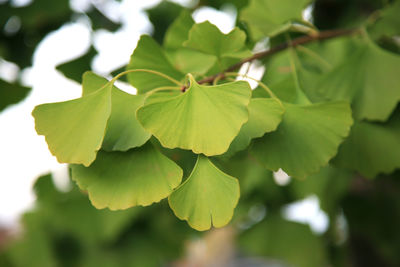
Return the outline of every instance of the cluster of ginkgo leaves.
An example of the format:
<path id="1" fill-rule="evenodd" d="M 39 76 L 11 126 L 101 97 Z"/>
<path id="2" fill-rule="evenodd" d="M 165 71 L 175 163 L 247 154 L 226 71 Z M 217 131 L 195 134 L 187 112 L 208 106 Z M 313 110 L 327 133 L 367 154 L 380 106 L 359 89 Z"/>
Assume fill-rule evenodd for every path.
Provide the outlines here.
<path id="1" fill-rule="evenodd" d="M 39 105 L 33 110 L 38 134 L 45 136 L 50 150 L 60 162 L 71 164 L 72 178 L 86 192 L 95 208 L 124 209 L 139 205 L 146 206 L 168 197 L 169 205 L 178 218 L 186 220 L 194 229 L 201 230 L 224 226 L 231 220 L 240 195 L 239 180 L 222 171 L 213 163 L 221 159 L 227 160 L 239 151 L 246 151 L 267 169 L 274 171 L 281 169 L 294 178 L 305 178 L 327 165 L 356 171 L 367 177 L 373 177 L 380 173 L 389 173 L 400 166 L 400 122 L 396 106 L 400 99 L 400 56 L 378 46 L 374 41 L 375 36 L 400 34 L 400 23 L 386 32 L 385 22 L 392 25 L 400 8 L 398 1 L 348 35 L 319 43 L 291 46 L 292 35 L 319 35 L 318 30 L 303 19 L 301 14 L 310 1 L 272 0 L 254 0 L 240 12 L 238 20 L 245 30 L 237 28 L 225 35 L 210 22 L 195 24 L 189 11 L 184 10 L 167 31 L 162 46 L 146 34 L 141 37 L 132 55 L 126 71 L 109 80 L 87 71 L 83 76 L 81 98 L 63 102 Z M 233 78 L 241 74 L 224 71 L 231 66 L 252 56 L 252 47 L 268 37 L 271 43 L 284 38 L 289 43 L 288 48 L 263 60 L 266 71 L 257 88 L 252 91 L 248 82 Z M 177 162 L 163 154 L 161 148 L 189 150 L 197 156 L 197 160 L 189 176 L 182 182 L 184 172 Z M 128 82 L 138 90 L 135 96 L 114 87 L 114 81 L 127 74 Z M 210 83 L 203 83 L 204 77 L 214 77 Z"/>

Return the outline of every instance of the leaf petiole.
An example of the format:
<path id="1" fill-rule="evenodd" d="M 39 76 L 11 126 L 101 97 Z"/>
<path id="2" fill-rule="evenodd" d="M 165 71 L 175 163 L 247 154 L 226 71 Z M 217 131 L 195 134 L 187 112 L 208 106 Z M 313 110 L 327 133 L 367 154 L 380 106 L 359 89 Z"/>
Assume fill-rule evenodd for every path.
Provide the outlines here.
<path id="1" fill-rule="evenodd" d="M 172 82 L 181 87 L 185 86 L 180 82 L 169 76 L 163 73 L 157 71 L 146 69 L 133 69 L 131 70 L 127 70 L 116 75 L 116 76 L 109 82 L 113 84 L 114 82 L 124 75 L 131 73 L 138 72 L 145 72 L 160 76 Z"/>

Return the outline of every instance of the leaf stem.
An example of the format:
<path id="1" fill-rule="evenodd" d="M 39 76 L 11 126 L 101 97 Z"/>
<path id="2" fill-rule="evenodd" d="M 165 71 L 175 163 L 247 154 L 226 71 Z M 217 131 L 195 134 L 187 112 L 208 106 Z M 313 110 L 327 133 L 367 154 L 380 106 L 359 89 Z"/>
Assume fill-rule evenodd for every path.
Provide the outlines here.
<path id="1" fill-rule="evenodd" d="M 148 94 L 152 94 L 160 91 L 169 90 L 176 90 L 180 91 L 181 89 L 181 87 L 173 86 L 162 86 L 164 87 L 159 87 L 151 90 L 146 93 Z"/>
<path id="2" fill-rule="evenodd" d="M 181 87 L 185 86 L 184 85 L 184 84 L 165 74 L 157 71 L 146 69 L 134 69 L 130 70 L 127 70 L 116 75 L 110 82 L 113 83 L 117 80 L 124 75 L 131 73 L 138 72 L 144 72 L 153 74 L 164 78 L 172 82 Z"/>
<path id="3" fill-rule="evenodd" d="M 280 102 L 279 98 L 276 96 L 268 86 L 259 80 L 256 79 L 249 76 L 245 74 L 243 74 L 232 72 L 227 72 L 223 74 L 226 76 L 234 76 L 238 77 L 239 76 L 252 80 L 256 82 L 269 94 L 271 98 L 274 98 Z"/>
<path id="4" fill-rule="evenodd" d="M 322 31 L 317 34 L 313 35 L 307 35 L 299 37 L 293 40 L 289 44 L 289 42 L 282 43 L 270 49 L 257 53 L 250 57 L 246 58 L 235 64 L 231 66 L 224 71 L 214 75 L 206 77 L 197 82 L 200 84 L 211 83 L 219 76 L 225 72 L 229 72 L 234 71 L 240 68 L 244 63 L 251 62 L 255 60 L 265 58 L 272 55 L 284 50 L 290 47 L 295 47 L 299 45 L 306 44 L 312 42 L 326 40 L 338 37 L 356 34 L 360 33 L 360 28 L 355 28 L 353 29 L 344 29 L 330 30 Z"/>

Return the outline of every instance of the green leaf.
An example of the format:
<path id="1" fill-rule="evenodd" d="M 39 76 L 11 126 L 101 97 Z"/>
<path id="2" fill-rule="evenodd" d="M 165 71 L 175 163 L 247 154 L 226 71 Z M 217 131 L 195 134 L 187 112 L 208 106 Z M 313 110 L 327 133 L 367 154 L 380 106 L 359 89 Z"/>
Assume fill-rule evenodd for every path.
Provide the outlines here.
<path id="1" fill-rule="evenodd" d="M 112 85 L 110 83 L 102 89 L 81 98 L 63 102 L 46 104 L 36 106 L 32 113 L 35 120 L 36 131 L 40 135 L 44 135 L 47 143 L 52 154 L 56 156 L 58 161 L 62 163 L 72 163 L 81 164 L 88 166 L 95 160 L 97 152 L 100 148 L 102 143 L 107 122 L 111 113 L 111 93 Z"/>
<path id="2" fill-rule="evenodd" d="M 183 44 L 188 38 L 190 30 L 194 24 L 194 21 L 189 11 L 183 10 L 178 18 L 173 23 L 168 30 L 164 39 L 164 45 L 168 57 L 171 61 L 176 69 L 184 73 L 191 73 L 194 75 L 203 75 L 213 67 L 217 59 L 214 55 L 209 55 L 202 52 L 184 47 Z"/>
<path id="3" fill-rule="evenodd" d="M 186 92 L 175 97 L 172 97 L 163 101 L 151 101 L 137 110 L 137 117 L 146 130 L 153 134 L 161 143 L 165 148 L 175 148 L 190 149 L 196 154 L 202 153 L 208 156 L 221 154 L 227 151 L 231 142 L 239 132 L 240 128 L 248 119 L 248 115 L 247 106 L 250 100 L 251 90 L 247 82 L 241 81 L 214 86 L 205 86 L 199 85 L 190 74 L 190 86 Z"/>
<path id="4" fill-rule="evenodd" d="M 79 165 L 72 165 L 72 179 L 76 181 L 82 190 L 87 190 L 91 201 L 94 206 L 99 209 L 106 208 L 113 210 L 126 209 L 137 205 L 146 206 L 159 201 L 168 196 L 172 191 L 176 187 L 180 184 L 183 174 L 181 168 L 172 161 L 163 155 L 149 143 L 142 147 L 130 150 L 126 152 L 106 152 L 100 151 L 96 160 L 90 167 L 86 167 Z"/>
<path id="5" fill-rule="evenodd" d="M 10 105 L 15 104 L 19 102 L 25 98 L 28 94 L 30 92 L 31 88 L 25 87 L 18 84 L 12 84 L 0 79 L 0 111 L 1 111 Z"/>
<path id="6" fill-rule="evenodd" d="M 184 73 L 191 73 L 196 77 L 202 75 L 206 73 L 215 65 L 217 60 L 215 56 L 210 55 L 194 50 L 185 48 L 181 48 L 176 50 L 170 50 L 166 52 L 168 57 L 171 61 L 176 69 Z"/>
<path id="7" fill-rule="evenodd" d="M 181 5 L 167 0 L 168 1 L 160 1 L 158 5 L 145 10 L 148 15 L 149 20 L 150 20 L 154 27 L 154 30 L 152 34 L 153 38 L 159 43 L 161 43 L 165 35 L 168 28 L 184 9 Z"/>
<path id="8" fill-rule="evenodd" d="M 233 141 L 230 146 L 228 151 L 223 155 L 231 155 L 246 148 L 250 143 L 251 139 L 255 138 L 262 137 L 265 133 L 275 131 L 282 120 L 282 117 L 284 112 L 284 108 L 277 100 L 270 98 L 252 98 L 248 106 L 249 114 L 249 120 L 242 127 L 237 137 Z"/>
<path id="9" fill-rule="evenodd" d="M 189 39 L 183 44 L 187 47 L 203 52 L 207 54 L 214 55 L 219 58 L 227 57 L 238 58 L 246 57 L 251 55 L 251 53 L 245 46 L 246 35 L 243 31 L 238 28 L 233 29 L 230 33 L 224 34 L 214 25 L 207 21 L 199 24 L 195 24 L 191 29 L 189 33 Z"/>
<path id="10" fill-rule="evenodd" d="M 91 69 L 91 64 L 92 60 L 97 53 L 96 49 L 94 47 L 90 47 L 90 49 L 83 55 L 77 58 L 62 64 L 56 66 L 56 69 L 63 73 L 64 76 L 68 78 L 76 81 L 80 83 L 82 82 L 83 75 L 85 71 L 87 71 Z"/>
<path id="11" fill-rule="evenodd" d="M 372 41 L 368 40 L 359 43 L 359 45 L 347 59 L 346 61 L 339 65 L 330 72 L 326 73 L 320 80 L 316 87 L 320 94 L 331 100 L 346 100 L 351 101 L 354 117 L 360 120 L 364 119 L 384 121 L 388 118 L 400 100 L 400 77 L 398 70 L 400 67 L 400 56 L 384 50 L 375 45 Z"/>
<path id="12" fill-rule="evenodd" d="M 214 57 L 219 62 L 214 67 L 212 71 L 221 71 L 243 58 L 251 56 L 252 54 L 245 45 L 246 35 L 243 31 L 238 28 L 233 29 L 230 33 L 224 34 L 214 25 L 207 21 L 202 23 L 193 25 L 193 26 L 189 32 L 189 39 L 183 45 L 188 48 L 193 49 Z"/>
<path id="13" fill-rule="evenodd" d="M 285 104 L 286 111 L 284 115 L 281 123 L 276 131 L 265 135 L 261 138 L 256 140 L 252 148 L 252 152 L 261 163 L 267 168 L 276 172 L 280 167 L 289 175 L 293 177 L 302 178 L 316 172 L 330 160 L 336 154 L 339 145 L 349 133 L 350 127 L 352 125 L 351 110 L 348 103 L 340 101 L 336 102 L 321 103 L 301 106 L 299 105 Z"/>
<path id="14" fill-rule="evenodd" d="M 400 120 L 398 114 L 394 113 L 391 119 L 384 123 L 376 123 L 363 121 L 355 123 L 349 136 L 340 147 L 337 157 L 334 158 L 333 163 L 342 168 L 348 168 L 357 171 L 366 177 L 373 178 L 379 173 L 390 173 L 400 167 Z"/>
<path id="15" fill-rule="evenodd" d="M 396 36 L 400 35 L 400 1 L 396 1 L 380 12 L 378 15 L 377 21 L 368 29 L 370 34 L 374 39 L 382 36 L 389 37 Z"/>
<path id="16" fill-rule="evenodd" d="M 146 69 L 160 72 L 169 76 L 177 80 L 181 80 L 184 76 L 184 74 L 174 68 L 172 64 L 167 57 L 163 49 L 150 37 L 144 34 L 140 39 L 127 67 L 127 70 L 140 69 Z M 153 89 L 164 86 L 175 86 L 177 85 L 164 78 L 151 73 L 141 72 L 136 72 L 127 74 L 130 84 L 137 88 L 139 94 L 145 93 Z"/>
<path id="17" fill-rule="evenodd" d="M 192 172 L 186 181 L 175 190 L 169 197 L 169 205 L 177 217 L 183 220 L 187 220 L 189 225 L 193 228 L 200 231 L 208 230 L 212 225 L 215 227 L 223 227 L 230 221 L 233 215 L 234 209 L 238 202 L 240 193 L 238 180 L 220 171 L 206 156 L 199 155 L 195 166 Z"/>
<path id="18" fill-rule="evenodd" d="M 249 5 L 240 13 L 240 19 L 247 23 L 251 35 L 254 40 L 258 40 L 266 36 L 271 37 L 290 29 L 294 21 L 302 21 L 302 12 L 305 7 L 311 0 L 299 0 L 295 1 L 289 0 L 282 0 L 278 1 L 274 0 L 251 0 Z"/>
<path id="19" fill-rule="evenodd" d="M 111 114 L 108 122 L 102 146 L 103 149 L 107 151 L 125 151 L 131 148 L 142 146 L 152 136 L 144 129 L 136 118 L 135 114 L 137 109 L 143 105 L 145 97 L 144 95 L 132 95 L 124 92 L 113 86 L 111 97 L 112 98 L 111 105 Z M 97 90 L 109 82 L 107 80 L 91 72 L 86 72 L 83 76 L 83 96 Z"/>
<path id="20" fill-rule="evenodd" d="M 188 39 L 188 35 L 190 30 L 195 23 L 192 17 L 190 12 L 187 10 L 182 10 L 182 11 L 175 21 L 174 21 L 168 29 L 165 35 L 163 43 L 163 46 L 168 49 L 177 49 L 181 48 L 184 42 Z"/>

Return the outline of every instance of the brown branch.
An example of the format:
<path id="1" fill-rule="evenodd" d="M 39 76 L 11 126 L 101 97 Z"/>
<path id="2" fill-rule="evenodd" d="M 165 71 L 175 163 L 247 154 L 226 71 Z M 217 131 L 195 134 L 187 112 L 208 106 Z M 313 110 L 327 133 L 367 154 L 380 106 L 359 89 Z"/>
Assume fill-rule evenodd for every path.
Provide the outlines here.
<path id="1" fill-rule="evenodd" d="M 207 77 L 198 81 L 199 84 L 210 83 L 214 81 L 218 76 L 224 77 L 224 73 L 233 71 L 238 69 L 244 64 L 251 61 L 267 57 L 277 53 L 290 47 L 294 47 L 316 41 L 326 40 L 342 36 L 351 35 L 360 32 L 360 28 L 354 29 L 348 29 L 328 30 L 319 32 L 317 35 L 312 35 L 302 36 L 293 40 L 290 43 L 288 42 L 280 44 L 268 50 L 257 53 L 250 57 L 246 58 L 235 64 L 231 66 L 224 71 L 220 73 Z M 183 92 L 186 88 L 182 88 Z"/>

